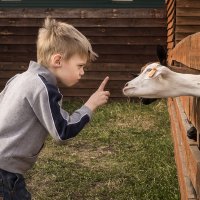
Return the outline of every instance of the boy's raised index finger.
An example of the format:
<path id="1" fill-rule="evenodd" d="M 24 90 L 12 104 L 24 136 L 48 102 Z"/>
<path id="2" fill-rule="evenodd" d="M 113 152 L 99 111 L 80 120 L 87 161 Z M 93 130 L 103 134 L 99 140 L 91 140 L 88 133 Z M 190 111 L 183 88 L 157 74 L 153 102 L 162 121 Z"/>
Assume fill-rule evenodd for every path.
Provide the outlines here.
<path id="1" fill-rule="evenodd" d="M 108 75 L 102 82 L 99 87 L 98 90 L 103 91 L 109 79 Z"/>

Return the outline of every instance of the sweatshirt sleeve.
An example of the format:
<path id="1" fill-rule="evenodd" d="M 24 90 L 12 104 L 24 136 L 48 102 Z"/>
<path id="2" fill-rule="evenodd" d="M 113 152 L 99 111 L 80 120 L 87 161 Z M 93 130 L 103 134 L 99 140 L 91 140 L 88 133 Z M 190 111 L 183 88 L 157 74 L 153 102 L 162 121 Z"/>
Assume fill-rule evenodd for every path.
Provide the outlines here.
<path id="1" fill-rule="evenodd" d="M 40 77 L 43 82 L 44 86 L 44 88 L 37 97 L 35 101 L 33 106 L 32 106 L 35 113 L 41 123 L 47 130 L 54 139 L 59 142 L 63 142 L 68 139 L 76 136 L 84 127 L 90 120 L 92 113 L 92 112 L 89 108 L 84 105 L 79 109 L 74 112 L 71 116 L 64 110 L 61 107 L 60 103 L 62 99 L 62 96 L 59 91 L 57 87 L 53 85 L 47 83 L 43 77 Z"/>

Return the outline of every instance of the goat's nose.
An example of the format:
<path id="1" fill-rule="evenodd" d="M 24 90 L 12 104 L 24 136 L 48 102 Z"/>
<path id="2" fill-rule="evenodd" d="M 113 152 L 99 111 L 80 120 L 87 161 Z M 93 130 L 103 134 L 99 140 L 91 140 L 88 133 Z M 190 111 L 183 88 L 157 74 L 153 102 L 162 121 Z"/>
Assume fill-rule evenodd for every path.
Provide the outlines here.
<path id="1" fill-rule="evenodd" d="M 128 85 L 128 83 L 126 83 L 124 87 L 127 87 Z"/>

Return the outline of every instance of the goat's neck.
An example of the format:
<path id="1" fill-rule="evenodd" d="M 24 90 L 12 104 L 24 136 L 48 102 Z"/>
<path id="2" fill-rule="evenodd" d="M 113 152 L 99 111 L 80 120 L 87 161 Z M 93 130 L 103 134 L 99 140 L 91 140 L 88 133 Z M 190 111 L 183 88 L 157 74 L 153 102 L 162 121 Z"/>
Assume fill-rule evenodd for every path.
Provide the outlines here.
<path id="1" fill-rule="evenodd" d="M 179 73 L 173 72 L 172 71 L 170 78 L 169 84 L 171 85 L 173 89 L 177 90 L 177 92 L 181 93 L 178 95 L 183 96 L 196 96 L 200 97 L 200 75 L 186 74 Z"/>

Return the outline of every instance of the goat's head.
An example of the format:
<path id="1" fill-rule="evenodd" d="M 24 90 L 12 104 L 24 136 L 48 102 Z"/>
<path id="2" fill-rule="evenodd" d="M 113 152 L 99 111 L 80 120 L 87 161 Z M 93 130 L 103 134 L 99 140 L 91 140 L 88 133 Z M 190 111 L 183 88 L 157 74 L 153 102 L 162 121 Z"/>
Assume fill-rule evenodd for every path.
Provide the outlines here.
<path id="1" fill-rule="evenodd" d="M 163 46 L 159 45 L 158 44 L 156 49 L 157 57 L 161 65 L 165 65 L 166 66 L 167 53 L 164 48 Z M 143 104 L 147 105 L 157 100 L 156 98 L 141 98 L 142 105 Z M 144 73 L 142 72 L 147 70 L 147 69 L 146 70 L 147 66 L 148 66 L 153 63 L 147 63 L 146 65 L 141 68 L 141 74 Z M 149 70 L 151 69 L 148 69 L 148 71 Z"/>
<path id="2" fill-rule="evenodd" d="M 125 84 L 125 86 L 123 90 L 124 95 L 130 97 L 134 97 L 153 98 L 160 98 L 169 96 L 170 95 L 165 93 L 170 89 L 169 85 L 170 83 L 168 79 L 169 75 L 172 71 L 170 69 L 164 66 L 159 63 L 152 63 L 148 65 L 147 65 L 143 72 L 137 77 L 134 79 Z"/>

